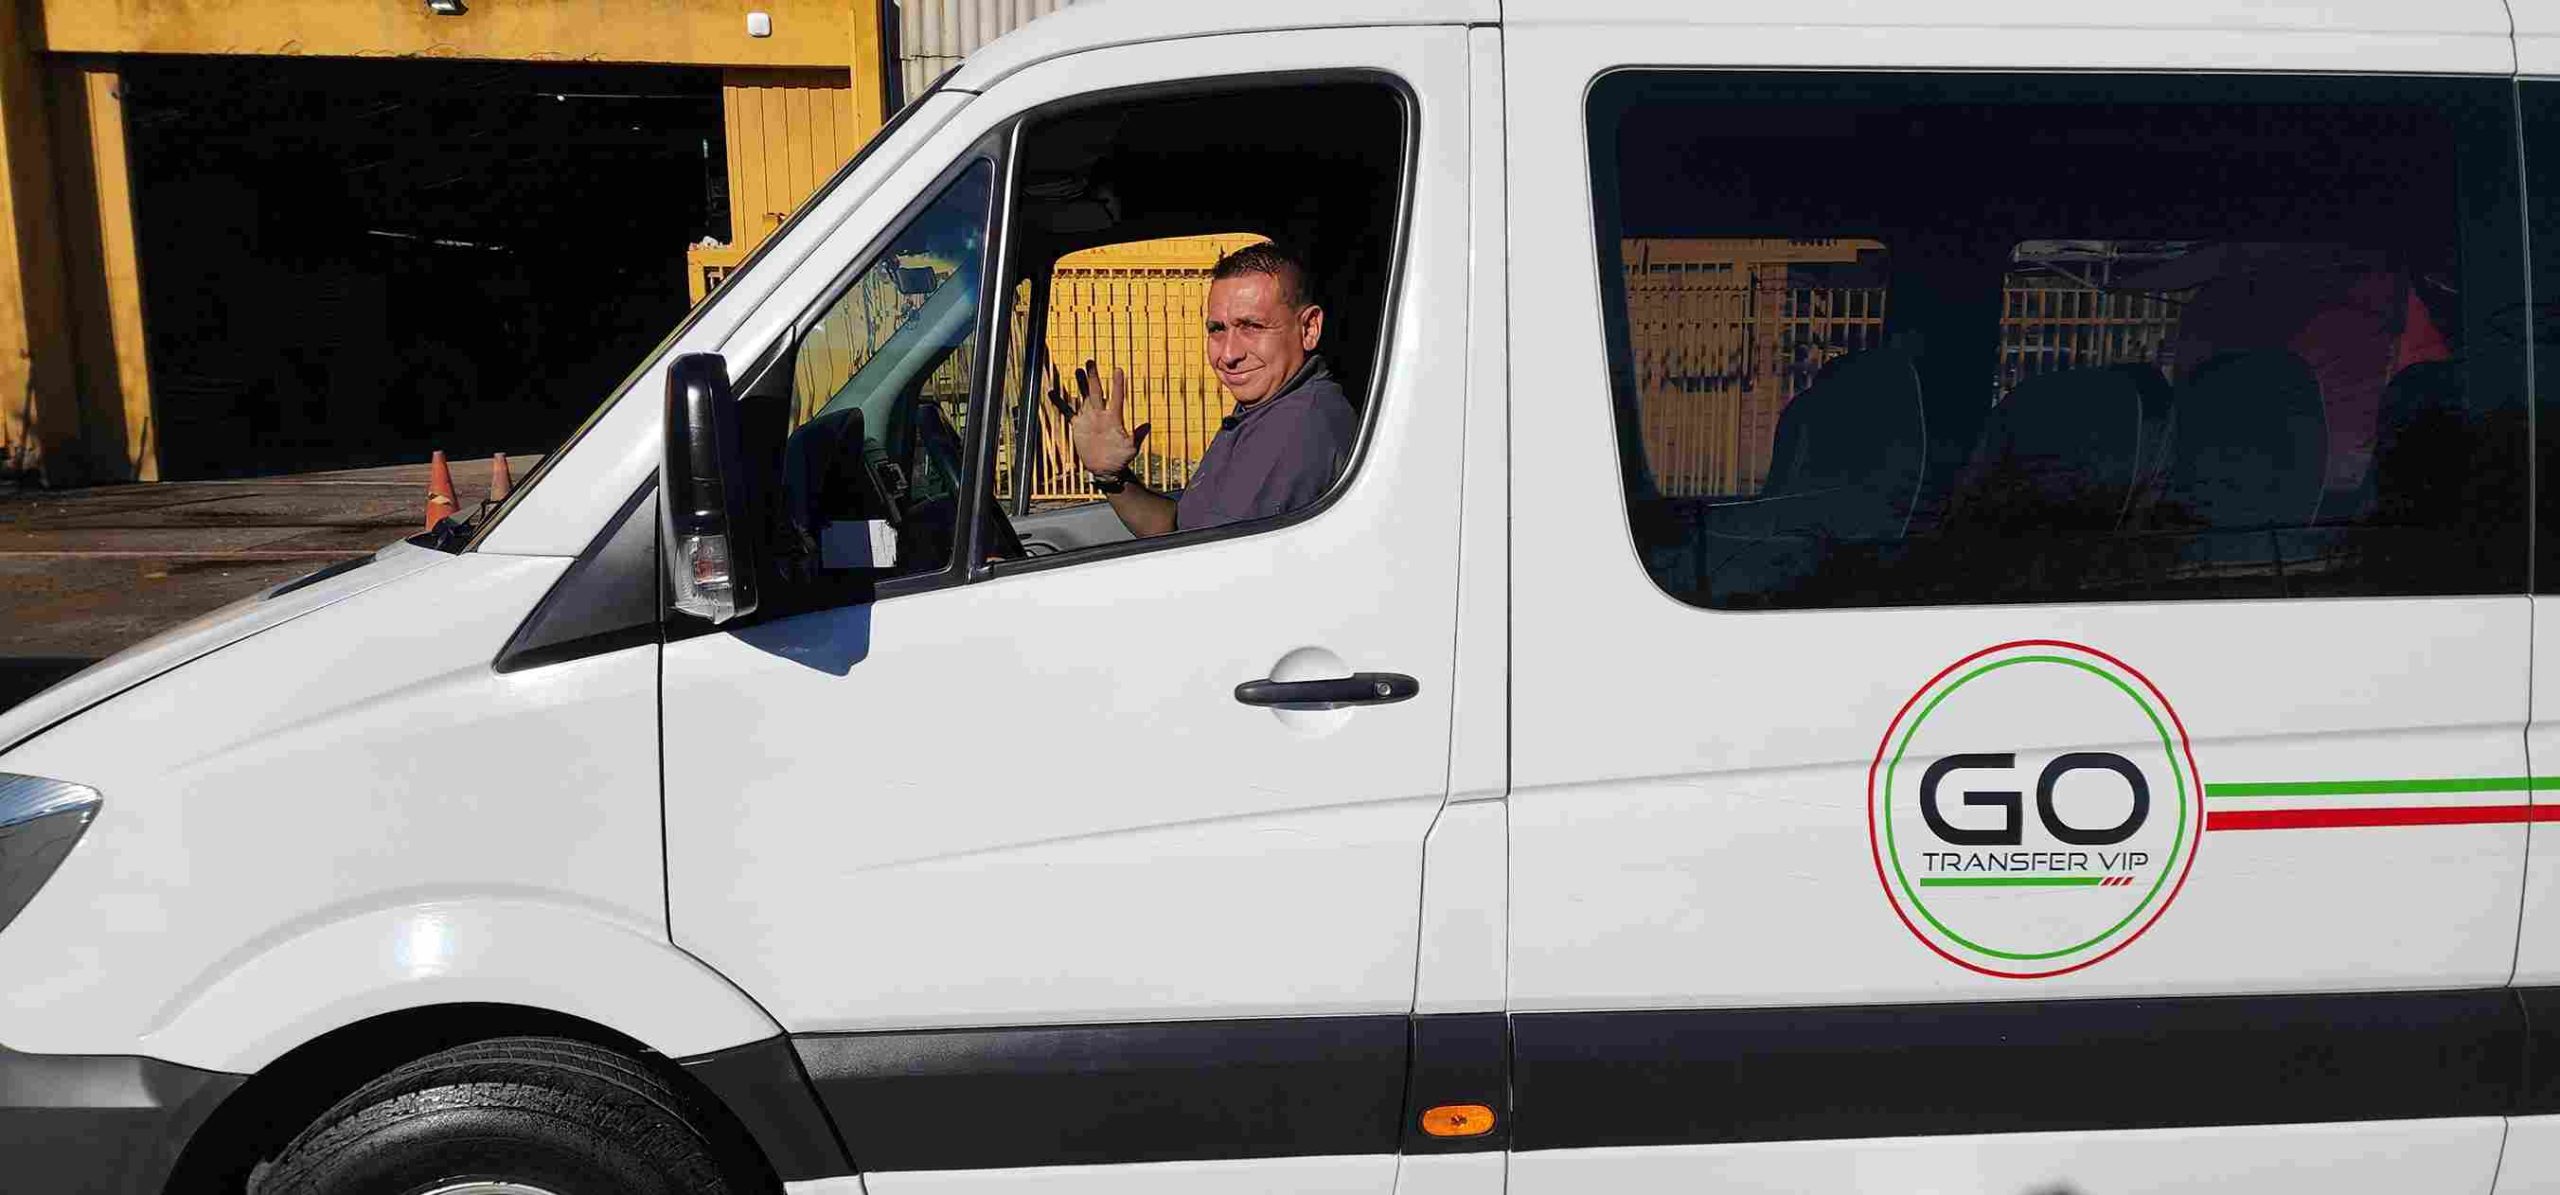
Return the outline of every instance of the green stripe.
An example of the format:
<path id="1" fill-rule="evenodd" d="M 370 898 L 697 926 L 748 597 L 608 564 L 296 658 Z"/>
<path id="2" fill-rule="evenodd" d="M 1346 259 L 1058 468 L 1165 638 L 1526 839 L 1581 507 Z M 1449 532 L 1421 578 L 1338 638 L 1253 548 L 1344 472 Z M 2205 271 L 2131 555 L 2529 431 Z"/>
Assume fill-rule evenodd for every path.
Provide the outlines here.
<path id="1" fill-rule="evenodd" d="M 1924 877 L 1917 881 L 1922 887 L 2007 887 L 2048 886 L 2055 887 L 2098 886 L 2105 877 L 2090 875 L 2054 875 L 2050 876 L 1980 876 L 1958 877 Z"/>
<path id="2" fill-rule="evenodd" d="M 2340 796 L 2355 795 L 2475 793 L 2560 790 L 2560 777 L 2514 777 L 2491 777 L 2232 783 L 2209 783 L 2205 786 L 2208 797 Z"/>

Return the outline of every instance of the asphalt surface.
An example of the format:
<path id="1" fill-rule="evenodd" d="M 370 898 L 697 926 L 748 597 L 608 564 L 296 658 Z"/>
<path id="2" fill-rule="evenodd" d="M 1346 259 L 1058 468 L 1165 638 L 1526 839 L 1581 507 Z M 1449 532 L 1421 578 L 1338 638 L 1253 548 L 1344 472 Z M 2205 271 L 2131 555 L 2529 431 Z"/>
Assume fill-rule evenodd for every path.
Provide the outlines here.
<path id="1" fill-rule="evenodd" d="M 7 708 L 94 661 L 209 610 L 342 559 L 363 555 L 422 529 L 428 466 L 419 465 L 241 480 L 136 484 L 70 490 L 0 489 L 0 708 Z M 485 459 L 451 463 L 459 501 L 464 511 L 475 509 L 489 492 L 490 462 Z M 510 457 L 514 477 L 526 478 L 538 457 Z"/>

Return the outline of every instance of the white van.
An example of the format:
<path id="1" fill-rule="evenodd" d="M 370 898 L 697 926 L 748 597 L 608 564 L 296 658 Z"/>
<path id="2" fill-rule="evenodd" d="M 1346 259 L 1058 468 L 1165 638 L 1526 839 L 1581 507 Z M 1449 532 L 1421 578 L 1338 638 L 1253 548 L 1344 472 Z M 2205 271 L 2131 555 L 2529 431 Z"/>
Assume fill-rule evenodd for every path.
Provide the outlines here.
<path id="1" fill-rule="evenodd" d="M 918 101 L 712 299 L 486 524 L 287 585 L 125 654 L 0 717 L 0 1179 L 7 1192 L 251 1191 L 261 1195 L 594 1195 L 601 1192 L 1828 1192 L 2560 1192 L 2560 841 L 2559 639 L 2536 625 L 2560 586 L 2560 304 L 2560 7 L 2535 0 L 2294 4 L 1584 0 L 1309 0 L 1251 8 L 1133 0 L 1080 6 L 991 46 Z M 1089 488 L 1060 484 L 1048 358 L 1111 286 L 1054 284 L 1068 253 L 1196 235 L 1280 239 L 1311 262 L 1327 357 L 1359 412 L 1358 446 L 1322 501 L 1266 520 L 1136 540 Z M 1100 354 L 1147 379 L 1200 351 L 1186 332 Z M 1174 488 L 1196 440 L 1143 462 Z"/>

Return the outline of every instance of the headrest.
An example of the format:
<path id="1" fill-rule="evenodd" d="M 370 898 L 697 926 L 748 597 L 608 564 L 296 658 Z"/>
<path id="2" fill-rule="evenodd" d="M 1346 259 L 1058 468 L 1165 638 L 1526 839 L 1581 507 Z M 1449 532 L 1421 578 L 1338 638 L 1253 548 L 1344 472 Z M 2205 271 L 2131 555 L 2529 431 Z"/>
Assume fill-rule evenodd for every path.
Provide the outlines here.
<path id="1" fill-rule="evenodd" d="M 1807 499 L 1782 528 L 1824 532 L 1846 538 L 1894 537 L 1903 534 L 1916 497 L 1926 453 L 1925 418 L 1919 381 L 1911 355 L 1897 349 L 1878 349 L 1848 354 L 1831 362 L 1782 411 L 1774 435 L 1771 463 L 1762 499 Z"/>
<path id="2" fill-rule="evenodd" d="M 2142 477 L 2148 431 L 2140 379 L 2118 368 L 2097 367 L 2041 375 L 2020 383 L 1994 408 L 1958 481 L 1948 520 L 1954 524 L 2011 531 L 2111 531 L 2119 524 Z"/>
<path id="3" fill-rule="evenodd" d="M 2326 416 L 2316 377 L 2298 357 L 2279 349 L 2225 354 L 2208 361 L 2176 389 L 2172 404 L 2174 428 L 2159 517 L 2164 525 L 2230 530 L 2306 526 L 2316 521 L 2325 481 L 2327 441 Z"/>

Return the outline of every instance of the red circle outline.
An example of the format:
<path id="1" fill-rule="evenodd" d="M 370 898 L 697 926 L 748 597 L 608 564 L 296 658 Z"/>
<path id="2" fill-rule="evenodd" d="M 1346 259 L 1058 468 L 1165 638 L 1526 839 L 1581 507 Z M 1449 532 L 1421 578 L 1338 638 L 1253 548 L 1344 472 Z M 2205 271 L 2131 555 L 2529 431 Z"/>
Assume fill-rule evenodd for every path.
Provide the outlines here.
<path id="1" fill-rule="evenodd" d="M 2139 939 L 2168 912 L 2190 874 L 2203 838 L 2203 782 L 2186 728 L 2164 693 L 2144 673 L 2109 653 L 2077 642 L 2057 639 L 2022 639 L 1995 644 L 1966 655 L 1933 675 L 1904 702 L 1882 735 L 1868 773 L 1866 809 L 1872 860 L 1878 882 L 1895 914 L 1910 933 L 1932 952 L 1963 968 L 1990 977 L 2017 980 L 2049 978 L 2069 974 L 2104 961 Z M 2159 909 L 2132 933 L 2097 956 L 2051 971 L 2013 972 L 1982 966 L 1947 951 L 1921 931 L 1894 897 L 1881 856 L 1881 847 L 1876 822 L 1876 780 L 1894 733 L 1916 703 L 1949 675 L 1983 656 L 2022 647 L 2061 647 L 2100 658 L 2141 682 L 2168 714 L 2186 758 L 2198 815 L 2194 836 L 2177 879 Z"/>

